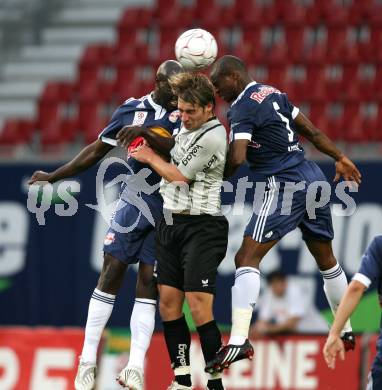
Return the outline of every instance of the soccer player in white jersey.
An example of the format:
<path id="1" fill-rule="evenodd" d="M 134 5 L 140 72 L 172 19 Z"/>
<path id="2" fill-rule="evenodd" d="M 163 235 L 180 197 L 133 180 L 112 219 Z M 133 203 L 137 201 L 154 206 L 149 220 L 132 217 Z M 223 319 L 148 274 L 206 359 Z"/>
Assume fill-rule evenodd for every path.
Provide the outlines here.
<path id="1" fill-rule="evenodd" d="M 212 309 L 217 269 L 226 254 L 228 231 L 228 222 L 221 212 L 220 189 L 222 184 L 227 148 L 226 130 L 214 115 L 215 96 L 213 86 L 206 76 L 200 74 L 184 73 L 172 77 L 170 82 L 178 99 L 178 107 L 183 125 L 175 139 L 175 143 L 170 153 L 171 163 L 165 160 L 146 147 L 139 149 L 132 153 L 133 157 L 148 164 L 163 177 L 160 191 L 164 199 L 164 214 L 168 218 L 163 218 L 156 227 L 156 235 L 158 266 L 158 282 L 160 297 L 160 313 L 162 318 L 166 343 L 175 377 L 168 390 L 192 389 L 190 370 L 190 333 L 182 311 L 183 301 L 187 300 L 198 332 L 205 361 L 211 360 L 221 346 L 221 335 L 214 319 Z M 223 390 L 221 373 L 210 375 L 207 386 L 208 390 Z"/>

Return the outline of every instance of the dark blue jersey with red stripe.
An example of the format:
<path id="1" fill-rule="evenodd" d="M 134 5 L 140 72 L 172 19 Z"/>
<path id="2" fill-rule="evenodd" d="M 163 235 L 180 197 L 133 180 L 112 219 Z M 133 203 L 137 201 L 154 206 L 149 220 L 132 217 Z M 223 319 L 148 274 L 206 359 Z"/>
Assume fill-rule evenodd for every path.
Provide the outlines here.
<path id="1" fill-rule="evenodd" d="M 228 112 L 228 119 L 231 129 L 230 142 L 242 139 L 250 140 L 247 150 L 247 161 L 250 167 L 259 173 L 270 176 L 297 165 L 304 160 L 304 149 L 299 145 L 294 120 L 299 112 L 298 108 L 292 105 L 285 94 L 273 87 L 255 82 L 251 82 L 232 104 Z"/>
<path id="2" fill-rule="evenodd" d="M 353 278 L 353 279 L 358 281 L 365 285 L 365 287 L 369 287 L 373 283 L 375 283 L 378 291 L 380 305 L 382 308 L 382 235 L 380 235 L 375 237 L 364 253 L 359 270 Z M 377 353 L 379 357 L 375 362 L 382 362 L 382 317 L 381 320 L 381 327 L 379 339 L 377 345 Z M 382 370 L 382 366 L 380 366 L 381 371 Z"/>
<path id="3" fill-rule="evenodd" d="M 116 136 L 119 131 L 125 126 L 160 127 L 164 128 L 171 134 L 176 134 L 180 127 L 180 121 L 178 111 L 169 112 L 164 108 L 153 101 L 151 93 L 138 99 L 132 98 L 125 101 L 114 113 L 109 123 L 97 137 L 104 142 L 115 146 L 117 145 Z M 129 175 L 139 172 L 143 167 L 151 169 L 148 165 L 142 163 L 132 158 L 128 158 L 128 163 L 131 170 L 126 173 Z M 147 182 L 152 185 L 159 183 L 161 179 L 157 172 L 152 171 L 151 175 L 147 178 Z"/>

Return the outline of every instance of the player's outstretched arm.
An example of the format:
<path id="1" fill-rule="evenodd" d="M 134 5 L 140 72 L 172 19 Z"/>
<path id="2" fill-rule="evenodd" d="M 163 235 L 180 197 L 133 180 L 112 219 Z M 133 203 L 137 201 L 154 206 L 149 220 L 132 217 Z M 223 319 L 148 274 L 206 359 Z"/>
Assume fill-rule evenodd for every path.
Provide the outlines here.
<path id="1" fill-rule="evenodd" d="M 335 368 L 335 362 L 338 353 L 342 361 L 345 357 L 345 352 L 344 345 L 340 337 L 341 332 L 345 324 L 359 303 L 366 288 L 366 286 L 354 279 L 349 285 L 345 293 L 337 310 L 333 324 L 330 330 L 328 338 L 323 349 L 324 358 L 329 367 L 333 369 Z"/>
<path id="2" fill-rule="evenodd" d="M 348 181 L 354 181 L 359 185 L 361 182 L 361 174 L 353 162 L 342 153 L 336 146 L 326 135 L 313 125 L 313 124 L 301 111 L 294 120 L 298 133 L 308 139 L 317 149 L 331 157 L 336 161 L 336 173 L 334 181 L 338 181 L 341 176 Z"/>
<path id="3" fill-rule="evenodd" d="M 52 183 L 65 178 L 73 176 L 89 168 L 101 160 L 114 146 L 105 143 L 100 140 L 96 140 L 81 150 L 77 156 L 76 156 L 69 162 L 52 172 L 48 172 L 38 171 L 34 172 L 27 184 L 32 184 L 37 181 L 46 181 Z"/>

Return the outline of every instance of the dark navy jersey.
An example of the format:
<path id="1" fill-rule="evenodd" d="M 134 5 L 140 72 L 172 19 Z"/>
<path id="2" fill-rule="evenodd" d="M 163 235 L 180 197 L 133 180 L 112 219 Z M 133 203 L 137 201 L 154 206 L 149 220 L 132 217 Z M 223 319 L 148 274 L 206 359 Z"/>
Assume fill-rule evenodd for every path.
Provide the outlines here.
<path id="1" fill-rule="evenodd" d="M 380 235 L 375 237 L 364 253 L 358 273 L 354 274 L 353 280 L 356 280 L 365 285 L 367 289 L 371 284 L 371 283 L 375 282 L 377 287 L 379 298 L 380 305 L 382 308 L 382 235 Z M 378 340 L 377 345 L 378 356 L 382 357 L 382 320 L 381 322 L 381 329 L 380 336 Z"/>
<path id="2" fill-rule="evenodd" d="M 377 287 L 381 306 L 382 306 L 382 235 L 380 235 L 375 237 L 371 243 L 366 250 L 362 258 L 361 265 L 359 271 L 354 275 L 353 279 L 358 281 L 365 285 L 368 289 L 371 283 L 376 282 Z"/>
<path id="3" fill-rule="evenodd" d="M 176 134 L 180 127 L 180 119 L 177 111 L 169 112 L 164 108 L 153 101 L 151 94 L 138 99 L 132 98 L 125 101 L 114 113 L 109 123 L 100 134 L 98 138 L 104 142 L 114 146 L 117 146 L 116 135 L 125 125 L 148 127 L 161 127 L 165 129 L 171 134 Z M 138 173 L 144 167 L 150 168 L 149 166 L 129 157 L 128 163 L 132 171 L 126 174 Z M 146 180 L 152 185 L 158 183 L 161 178 L 156 172 L 152 172 Z"/>
<path id="4" fill-rule="evenodd" d="M 228 114 L 228 119 L 231 130 L 230 141 L 245 139 L 250 141 L 247 150 L 247 162 L 251 168 L 264 175 L 270 176 L 297 165 L 304 160 L 304 152 L 298 141 L 294 120 L 299 113 L 299 109 L 291 104 L 286 95 L 273 87 L 254 82 L 251 82 L 232 104 Z"/>

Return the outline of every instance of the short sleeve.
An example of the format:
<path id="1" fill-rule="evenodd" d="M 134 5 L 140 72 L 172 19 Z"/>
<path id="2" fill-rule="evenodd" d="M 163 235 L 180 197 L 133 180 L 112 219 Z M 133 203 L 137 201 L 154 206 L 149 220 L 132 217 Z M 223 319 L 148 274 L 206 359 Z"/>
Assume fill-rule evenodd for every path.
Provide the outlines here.
<path id="1" fill-rule="evenodd" d="M 292 104 L 288 98 L 287 94 L 283 93 L 280 98 L 284 100 L 287 107 L 287 111 L 289 111 L 290 115 L 290 116 L 293 120 L 296 118 L 300 111 L 300 109 Z"/>
<path id="2" fill-rule="evenodd" d="M 179 163 L 178 168 L 181 173 L 187 178 L 191 180 L 196 179 L 196 175 L 201 172 L 205 172 L 210 168 L 216 165 L 223 154 L 225 157 L 226 149 L 226 133 L 224 128 L 222 127 L 224 131 L 211 131 L 201 136 L 196 143 L 192 145 Z"/>
<path id="3" fill-rule="evenodd" d="M 382 236 L 379 236 L 374 238 L 374 239 L 366 250 L 362 258 L 360 267 L 358 272 L 354 275 L 353 280 L 356 280 L 365 285 L 366 288 L 368 288 L 372 282 L 377 279 L 382 277 L 382 255 L 381 251 L 382 245 Z"/>
<path id="4" fill-rule="evenodd" d="M 120 106 L 113 114 L 110 121 L 106 127 L 101 132 L 98 137 L 102 142 L 107 143 L 113 146 L 117 146 L 116 136 L 119 131 L 123 126 L 123 111 Z"/>
<path id="5" fill-rule="evenodd" d="M 257 126 L 255 120 L 256 122 L 256 108 L 251 107 L 249 104 L 244 104 L 238 103 L 238 105 L 232 107 L 228 114 L 228 118 L 230 126 L 230 142 L 245 139 L 251 142 L 253 133 Z"/>

